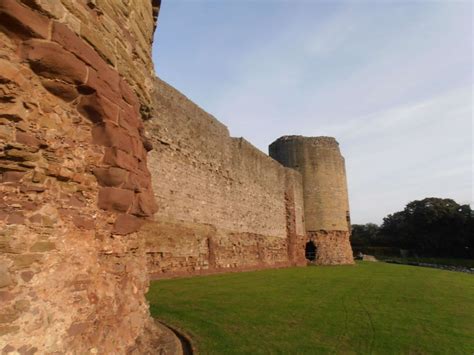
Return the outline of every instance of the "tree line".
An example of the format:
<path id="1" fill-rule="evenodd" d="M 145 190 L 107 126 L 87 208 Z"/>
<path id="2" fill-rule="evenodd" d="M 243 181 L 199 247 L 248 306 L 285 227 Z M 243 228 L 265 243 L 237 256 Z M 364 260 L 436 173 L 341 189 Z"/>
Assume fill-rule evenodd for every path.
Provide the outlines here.
<path id="1" fill-rule="evenodd" d="M 383 223 L 379 227 L 377 224 L 369 223 L 361 225 L 356 224 L 352 225 L 351 243 L 355 251 L 370 247 L 382 247 L 403 250 L 418 256 L 474 258 L 474 216 L 473 211 L 469 205 L 460 205 L 451 199 L 435 198 L 425 198 L 425 199 L 412 201 L 401 211 L 390 214 L 383 219 Z"/>

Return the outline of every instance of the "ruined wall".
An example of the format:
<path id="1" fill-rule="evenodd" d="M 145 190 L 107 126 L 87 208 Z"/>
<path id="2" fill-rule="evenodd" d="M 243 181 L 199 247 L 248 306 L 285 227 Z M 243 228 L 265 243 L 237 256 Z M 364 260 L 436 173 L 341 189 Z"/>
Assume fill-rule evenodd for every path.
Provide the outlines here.
<path id="1" fill-rule="evenodd" d="M 299 252 L 299 256 L 303 255 L 301 246 L 292 248 L 288 243 L 297 243 L 297 237 L 304 234 L 301 174 L 285 168 L 241 138 L 231 138 L 225 126 L 164 82 L 156 80 L 155 106 L 158 118 L 147 123 L 147 128 L 155 148 L 149 157 L 155 196 L 160 208 L 155 217 L 156 223 L 146 226 L 142 232 L 146 237 L 148 245 L 148 255 L 150 270 L 156 276 L 183 273 L 205 272 L 218 269 L 240 269 L 288 265 L 297 259 L 290 260 L 289 253 Z M 293 220 L 293 230 L 287 230 L 287 220 Z"/>
<path id="2" fill-rule="evenodd" d="M 350 229 L 348 194 L 344 159 L 341 154 L 337 141 L 331 137 L 318 137 L 284 136 L 272 143 L 269 148 L 270 155 L 285 166 L 295 169 L 302 174 L 303 184 L 305 224 L 308 238 L 316 243 L 316 262 L 320 264 L 338 264 L 353 263 L 352 252 L 349 241 Z"/>
<path id="3" fill-rule="evenodd" d="M 0 208 L 0 349 L 5 353 L 118 353 L 142 351 L 136 346 L 147 343 L 141 336 L 149 325 L 148 309 L 144 296 L 148 283 L 143 240 L 136 233 L 140 224 L 156 210 L 146 157 L 150 145 L 144 134 L 142 119 L 148 118 L 151 112 L 150 84 L 153 71 L 149 52 L 157 9 L 150 1 L 76 0 L 0 0 Z"/>

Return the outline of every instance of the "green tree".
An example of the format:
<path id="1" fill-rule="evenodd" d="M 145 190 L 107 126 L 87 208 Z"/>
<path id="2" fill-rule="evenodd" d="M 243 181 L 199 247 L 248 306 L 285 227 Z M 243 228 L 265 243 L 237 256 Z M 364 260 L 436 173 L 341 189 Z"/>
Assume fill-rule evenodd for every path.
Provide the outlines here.
<path id="1" fill-rule="evenodd" d="M 356 246 L 373 246 L 378 244 L 379 237 L 378 236 L 379 230 L 379 226 L 373 223 L 362 224 L 364 225 L 356 224 L 352 225 L 351 245 Z"/>
<path id="2" fill-rule="evenodd" d="M 451 199 L 431 198 L 409 202 L 404 210 L 387 216 L 384 220 L 379 232 L 390 245 L 412 250 L 421 255 L 430 256 L 447 256 L 474 257 L 473 213 L 469 205 L 460 205 Z"/>

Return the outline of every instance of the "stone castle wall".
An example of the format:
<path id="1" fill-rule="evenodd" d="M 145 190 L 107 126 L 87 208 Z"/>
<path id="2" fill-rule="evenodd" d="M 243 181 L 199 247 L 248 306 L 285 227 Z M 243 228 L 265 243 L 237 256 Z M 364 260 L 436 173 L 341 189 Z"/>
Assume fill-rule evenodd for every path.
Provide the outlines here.
<path id="1" fill-rule="evenodd" d="M 317 137 L 285 136 L 280 138 L 270 145 L 269 150 L 271 156 L 285 166 L 295 169 L 301 173 L 303 181 L 304 209 L 307 238 L 316 244 L 316 264 L 353 264 L 352 250 L 349 242 L 350 232 L 350 220 L 348 194 L 344 159 L 341 154 L 337 141 L 331 137 Z"/>
<path id="2" fill-rule="evenodd" d="M 336 230 L 346 217 L 335 214 L 345 202 L 339 196 L 342 177 L 332 186 L 332 171 L 339 171 L 343 162 L 332 149 L 316 151 L 314 165 L 321 161 L 329 175 L 320 174 L 322 169 L 297 171 L 297 167 L 288 168 L 264 154 L 243 139 L 231 137 L 226 127 L 167 84 L 154 77 L 151 55 L 151 43 L 160 0 L 0 0 L 0 302 L 0 350 L 5 353 L 147 353 L 152 336 L 157 335 L 149 314 L 145 296 L 150 274 L 157 277 L 305 264 L 304 247 L 309 238 L 328 251 L 318 257 L 322 263 L 344 263 L 349 230 Z M 151 353 L 160 353 L 157 342 Z M 312 192 L 309 178 L 318 188 Z"/>
<path id="3" fill-rule="evenodd" d="M 156 222 L 145 227 L 142 232 L 146 236 L 148 247 L 148 259 L 151 272 L 156 276 L 206 272 L 214 270 L 231 269 L 237 270 L 288 265 L 304 259 L 304 245 L 301 240 L 305 232 L 303 217 L 303 201 L 301 177 L 296 171 L 285 168 L 241 138 L 231 138 L 226 127 L 164 82 L 157 80 L 156 87 L 155 106 L 159 120 L 147 122 L 147 128 L 155 148 L 150 154 L 149 159 L 155 196 L 160 208 L 155 217 Z"/>
<path id="4" fill-rule="evenodd" d="M 147 152 L 151 147 L 144 134 L 143 122 L 151 113 L 151 89 L 153 73 L 150 53 L 154 22 L 158 9 L 151 1 L 75 0 L 0 0 L 0 208 L 0 349 L 5 353 L 121 353 L 138 351 L 137 344 L 145 343 L 139 339 L 150 323 L 145 294 L 148 284 L 143 240 L 136 233 L 140 224 L 156 210 L 147 163 Z"/>

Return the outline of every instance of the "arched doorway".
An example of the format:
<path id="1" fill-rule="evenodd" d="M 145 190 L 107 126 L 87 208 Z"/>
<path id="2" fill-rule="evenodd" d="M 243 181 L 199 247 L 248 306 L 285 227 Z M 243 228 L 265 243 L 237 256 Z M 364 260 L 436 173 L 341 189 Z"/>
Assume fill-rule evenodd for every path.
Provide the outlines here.
<path id="1" fill-rule="evenodd" d="M 306 243 L 305 248 L 305 258 L 310 261 L 314 261 L 316 258 L 316 249 L 317 249 L 313 241 L 310 241 Z"/>

